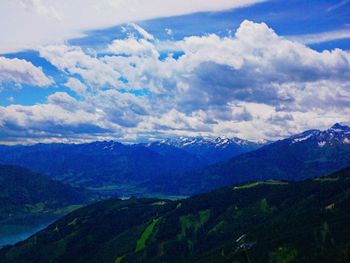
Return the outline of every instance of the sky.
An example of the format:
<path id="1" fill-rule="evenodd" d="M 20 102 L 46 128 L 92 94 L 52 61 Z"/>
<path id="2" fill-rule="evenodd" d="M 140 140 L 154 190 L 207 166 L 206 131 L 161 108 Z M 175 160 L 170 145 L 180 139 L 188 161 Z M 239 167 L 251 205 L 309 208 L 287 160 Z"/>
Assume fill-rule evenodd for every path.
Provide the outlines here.
<path id="1" fill-rule="evenodd" d="M 237 137 L 252 140 L 277 140 L 308 129 L 325 129 L 337 122 L 350 124 L 350 0 L 165 0 L 1 0 L 0 8 L 0 144 L 22 144 L 59 142 L 76 143 L 100 140 L 117 140 L 123 142 L 142 142 L 177 136 L 214 136 Z"/>

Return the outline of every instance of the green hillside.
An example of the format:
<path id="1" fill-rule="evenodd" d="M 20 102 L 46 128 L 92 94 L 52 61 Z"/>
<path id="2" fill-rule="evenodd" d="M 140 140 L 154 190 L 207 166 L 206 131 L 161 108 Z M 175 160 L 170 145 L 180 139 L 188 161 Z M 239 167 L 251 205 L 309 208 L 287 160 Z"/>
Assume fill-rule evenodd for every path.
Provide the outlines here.
<path id="1" fill-rule="evenodd" d="M 306 262 L 350 262 L 350 229 L 347 225 L 350 221 L 350 169 L 345 169 L 329 176 L 298 182 L 267 181 L 262 183 L 251 183 L 225 188 L 183 200 L 173 201 L 150 199 L 108 200 L 76 210 L 29 239 L 14 246 L 0 250 L 0 262 L 36 262 L 66 262 L 176 262 L 245 262 L 242 254 L 235 249 L 243 244 L 256 244 L 248 251 L 252 262 Z M 235 241 L 240 238 L 240 242 Z"/>
<path id="2" fill-rule="evenodd" d="M 50 179 L 46 177 L 23 168 L 15 166 L 4 165 L 0 165 L 0 246 L 7 243 L 3 241 L 14 235 L 22 235 L 26 232 L 31 232 L 35 229 L 50 222 L 91 201 L 91 194 L 82 189 L 75 188 Z"/>

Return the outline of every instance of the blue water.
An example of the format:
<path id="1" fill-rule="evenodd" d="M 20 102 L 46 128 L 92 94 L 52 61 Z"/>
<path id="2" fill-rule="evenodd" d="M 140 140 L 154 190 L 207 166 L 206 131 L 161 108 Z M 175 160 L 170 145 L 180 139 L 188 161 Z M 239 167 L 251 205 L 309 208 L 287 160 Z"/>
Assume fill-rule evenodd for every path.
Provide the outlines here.
<path id="1" fill-rule="evenodd" d="M 24 240 L 28 238 L 37 232 L 45 228 L 53 222 L 51 221 L 49 222 L 40 224 L 40 225 L 30 227 L 16 226 L 10 225 L 12 226 L 2 226 L 2 230 L 7 228 L 9 229 L 8 233 L 4 234 L 5 233 L 0 233 L 0 248 L 6 245 L 12 245 Z M 16 230 L 14 229 L 19 228 Z"/>

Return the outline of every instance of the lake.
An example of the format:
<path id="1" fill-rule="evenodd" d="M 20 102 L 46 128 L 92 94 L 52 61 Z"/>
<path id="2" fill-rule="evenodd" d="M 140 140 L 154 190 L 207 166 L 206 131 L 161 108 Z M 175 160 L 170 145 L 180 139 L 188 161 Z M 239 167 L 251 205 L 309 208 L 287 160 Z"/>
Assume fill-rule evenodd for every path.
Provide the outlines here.
<path id="1" fill-rule="evenodd" d="M 31 236 L 37 232 L 45 228 L 53 222 L 52 220 L 48 221 L 48 222 L 35 225 L 0 225 L 0 248 L 6 245 L 11 245 L 23 240 L 24 240 Z"/>

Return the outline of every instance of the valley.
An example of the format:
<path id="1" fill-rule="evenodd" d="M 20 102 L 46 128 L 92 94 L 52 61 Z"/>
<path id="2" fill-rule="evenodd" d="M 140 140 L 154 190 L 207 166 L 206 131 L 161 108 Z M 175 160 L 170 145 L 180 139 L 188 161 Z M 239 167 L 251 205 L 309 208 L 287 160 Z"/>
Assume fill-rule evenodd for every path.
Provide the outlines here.
<path id="1" fill-rule="evenodd" d="M 100 142 L 78 145 L 52 144 L 42 144 L 30 146 L 0 146 L 0 160 L 12 164 L 0 165 L 0 185 L 1 191 L 0 228 L 1 240 L 0 261 L 8 263 L 21 262 L 122 262 L 224 262 L 230 261 L 243 262 L 242 254 L 232 252 L 246 242 L 258 242 L 250 252 L 255 262 L 274 262 L 280 257 L 291 257 L 293 262 L 317 262 L 319 257 L 337 256 L 347 258 L 349 242 L 342 234 L 348 215 L 349 192 L 350 164 L 350 128 L 337 124 L 324 131 L 312 130 L 278 141 L 236 152 L 243 145 L 252 145 L 245 141 L 220 139 L 212 140 L 181 138 L 176 142 L 168 140 L 150 144 L 128 145 L 112 142 Z M 202 151 L 223 159 L 218 162 L 210 161 Z M 47 172 L 42 175 L 27 169 L 29 167 Z M 231 143 L 235 145 L 230 157 L 228 148 Z M 13 166 L 19 163 L 25 164 L 27 168 Z M 323 250 L 322 254 L 316 253 L 315 248 Z M 242 236 L 243 243 L 234 242 Z"/>

